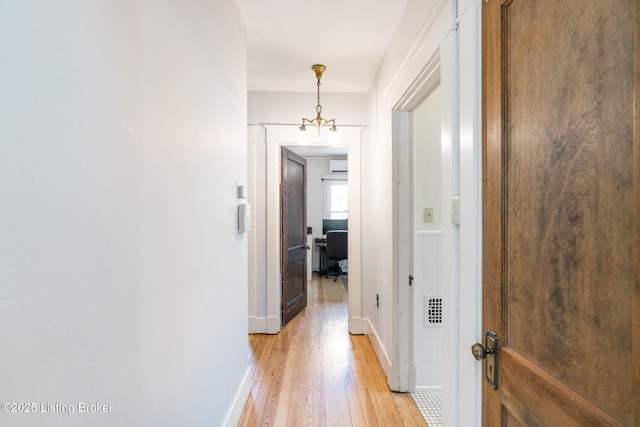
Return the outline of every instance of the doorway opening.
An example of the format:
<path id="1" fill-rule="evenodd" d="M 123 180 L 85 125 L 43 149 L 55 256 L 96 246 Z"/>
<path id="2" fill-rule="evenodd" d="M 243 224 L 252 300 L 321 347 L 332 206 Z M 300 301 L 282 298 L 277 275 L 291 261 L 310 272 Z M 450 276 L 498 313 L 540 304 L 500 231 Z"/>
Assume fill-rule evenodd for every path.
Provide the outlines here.
<path id="1" fill-rule="evenodd" d="M 430 384 L 442 385 L 442 374 L 438 379 L 436 363 L 420 359 L 442 360 L 442 346 L 436 347 L 432 341 L 428 351 L 422 340 L 424 333 L 437 334 L 437 328 L 424 328 L 424 302 L 433 304 L 438 299 L 438 282 L 435 273 L 443 271 L 435 265 L 443 260 L 435 248 L 441 239 L 442 197 L 441 185 L 445 171 L 441 166 L 444 157 L 432 148 L 441 140 L 432 135 L 441 133 L 440 116 L 441 103 L 440 89 L 440 59 L 437 54 L 424 67 L 421 78 L 396 105 L 392 117 L 393 143 L 393 177 L 396 184 L 393 197 L 394 271 L 394 313 L 393 317 L 394 357 L 390 386 L 393 390 L 404 392 L 415 390 L 417 377 L 428 378 Z M 429 119 L 422 120 L 420 106 L 425 103 L 424 113 Z M 419 140 L 425 140 L 425 144 L 413 144 L 417 133 Z M 419 239 L 415 237 L 416 230 L 421 233 Z M 419 250 L 414 247 L 417 242 L 421 242 Z M 430 268 L 426 272 L 424 265 L 428 262 Z M 423 332 L 418 340 L 414 334 Z M 429 132 L 423 130 L 427 125 Z M 420 158 L 414 161 L 417 154 Z M 418 117 L 420 123 L 415 123 Z"/>
<path id="2" fill-rule="evenodd" d="M 448 206 L 444 201 L 451 193 L 452 169 L 445 164 L 451 161 L 450 150 L 445 150 L 445 145 L 451 141 L 444 138 L 444 105 L 441 84 L 440 59 L 437 53 L 425 67 L 420 79 L 398 103 L 392 117 L 394 168 L 394 222 L 394 348 L 395 384 L 390 383 L 394 390 L 411 392 L 427 423 L 436 426 L 441 425 L 442 411 L 443 361 L 447 349 L 443 342 L 445 313 L 444 308 L 451 309 L 443 284 L 444 262 L 451 262 L 451 253 L 445 253 L 442 249 L 454 245 L 455 235 L 443 231 L 450 231 Z M 407 311 L 410 316 L 400 314 Z"/>
<path id="3" fill-rule="evenodd" d="M 306 188 L 307 200 L 306 214 L 307 222 L 307 245 L 309 249 L 307 261 L 307 279 L 311 280 L 313 274 L 323 277 L 331 276 L 336 278 L 348 275 L 348 256 L 344 259 L 338 259 L 333 255 L 337 252 L 335 246 L 329 249 L 327 254 L 327 234 L 337 231 L 348 231 L 349 208 L 348 147 L 304 146 L 287 146 L 287 148 L 306 160 L 307 172 Z M 344 249 L 348 251 L 348 243 Z"/>
<path id="4" fill-rule="evenodd" d="M 443 292 L 441 271 L 442 243 L 442 225 L 444 214 L 442 207 L 441 106 L 442 106 L 440 86 L 438 83 L 420 105 L 412 111 L 412 156 L 413 174 L 412 189 L 413 225 L 409 243 L 413 253 L 413 298 L 414 302 L 413 361 L 415 369 L 415 389 L 412 395 L 429 426 L 441 426 L 441 410 L 443 343 Z"/>
<path id="5" fill-rule="evenodd" d="M 255 181 L 257 186 L 263 185 L 265 190 L 261 198 L 256 197 L 256 212 L 263 212 L 264 234 L 255 236 L 256 272 L 263 268 L 264 274 L 256 274 L 256 281 L 249 281 L 250 311 L 250 324 L 252 333 L 277 334 L 281 329 L 281 222 L 280 213 L 281 147 L 287 147 L 299 152 L 305 147 L 312 149 L 331 149 L 340 148 L 347 151 L 348 211 L 348 265 L 344 265 L 348 272 L 348 331 L 352 334 L 363 334 L 365 330 L 365 323 L 362 316 L 361 251 L 360 155 L 364 126 L 340 126 L 341 144 L 333 145 L 318 141 L 304 146 L 294 144 L 297 139 L 298 127 L 294 125 L 282 124 L 262 124 L 264 139 L 255 138 L 255 152 L 266 159 L 263 170 L 258 170 Z M 322 232 L 322 216 L 320 216 L 320 225 L 311 225 L 311 237 Z M 322 209 L 310 209 L 310 215 L 317 210 L 322 214 Z M 256 313 L 254 322 L 252 318 L 252 309 Z M 250 256 L 253 249 L 250 243 Z M 312 253 L 311 262 L 315 261 Z M 313 271 L 313 264 L 308 271 Z M 250 264 L 250 278 L 252 268 Z"/>

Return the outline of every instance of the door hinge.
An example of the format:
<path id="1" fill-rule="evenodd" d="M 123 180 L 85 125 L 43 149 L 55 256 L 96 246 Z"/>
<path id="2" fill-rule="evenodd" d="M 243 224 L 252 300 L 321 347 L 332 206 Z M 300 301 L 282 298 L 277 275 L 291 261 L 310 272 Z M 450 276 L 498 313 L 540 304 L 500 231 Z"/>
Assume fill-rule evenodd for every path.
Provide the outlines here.
<path id="1" fill-rule="evenodd" d="M 412 286 L 414 278 L 413 275 L 409 275 L 409 286 Z"/>

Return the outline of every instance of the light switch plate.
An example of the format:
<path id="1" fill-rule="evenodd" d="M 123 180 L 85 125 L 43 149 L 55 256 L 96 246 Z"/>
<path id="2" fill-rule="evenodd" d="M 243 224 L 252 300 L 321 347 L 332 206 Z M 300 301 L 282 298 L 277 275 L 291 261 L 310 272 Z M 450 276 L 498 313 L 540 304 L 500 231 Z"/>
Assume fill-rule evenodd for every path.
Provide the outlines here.
<path id="1" fill-rule="evenodd" d="M 451 220 L 452 224 L 460 224 L 460 197 L 458 196 L 454 196 L 451 200 Z"/>

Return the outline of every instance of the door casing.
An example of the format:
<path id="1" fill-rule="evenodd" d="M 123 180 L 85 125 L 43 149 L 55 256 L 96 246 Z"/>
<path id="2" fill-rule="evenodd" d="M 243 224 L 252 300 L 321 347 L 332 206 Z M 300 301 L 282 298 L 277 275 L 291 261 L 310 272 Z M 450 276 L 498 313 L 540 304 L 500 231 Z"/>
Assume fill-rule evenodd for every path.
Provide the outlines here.
<path id="1" fill-rule="evenodd" d="M 298 125 L 280 124 L 263 124 L 266 136 L 266 190 L 267 194 L 266 201 L 266 256 L 267 260 L 266 301 L 266 311 L 267 315 L 264 333 L 275 334 L 281 330 L 280 295 L 280 187 L 280 146 L 297 146 Z M 361 224 L 360 181 L 360 159 L 362 136 L 365 126 L 340 126 L 341 145 L 348 147 L 349 215 L 349 329 L 350 334 L 363 334 L 365 330 L 362 315 L 361 252 Z M 317 136 L 314 132 L 310 132 L 312 146 L 330 146 L 326 140 L 326 135 Z"/>

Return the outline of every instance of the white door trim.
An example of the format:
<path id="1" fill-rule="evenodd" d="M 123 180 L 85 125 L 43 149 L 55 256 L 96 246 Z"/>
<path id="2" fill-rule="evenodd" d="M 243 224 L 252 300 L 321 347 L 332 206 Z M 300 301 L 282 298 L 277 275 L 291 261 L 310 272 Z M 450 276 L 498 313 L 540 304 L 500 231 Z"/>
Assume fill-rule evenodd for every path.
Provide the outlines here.
<path id="1" fill-rule="evenodd" d="M 413 274 L 413 160 L 413 126 L 412 113 L 407 111 L 393 111 L 392 117 L 393 159 L 393 276 L 394 283 L 393 290 L 393 323 L 392 332 L 393 340 L 391 374 L 387 381 L 391 390 L 402 392 L 413 391 L 415 384 L 414 360 L 413 353 L 413 337 L 414 333 L 413 320 L 413 288 L 409 283 L 409 275 Z"/>
<path id="2" fill-rule="evenodd" d="M 413 246 L 414 242 L 413 209 L 413 111 L 440 83 L 440 55 L 437 51 L 422 69 L 414 81 L 396 103 L 392 116 L 393 160 L 393 279 L 393 334 L 391 374 L 388 380 L 391 390 L 402 392 L 411 391 L 415 388 L 414 345 L 414 333 L 413 314 L 414 310 L 413 287 L 409 285 L 409 275 L 413 275 Z"/>
<path id="3" fill-rule="evenodd" d="M 266 334 L 276 334 L 281 330 L 280 294 L 280 146 L 297 146 L 298 125 L 282 124 L 263 124 L 266 130 L 266 269 L 267 273 L 266 288 Z M 362 316 L 361 250 L 361 230 L 360 163 L 361 143 L 363 126 L 343 126 L 339 128 L 342 147 L 347 145 L 348 151 L 349 211 L 349 330 L 351 334 L 364 334 Z M 326 134 L 318 137 L 314 132 L 310 132 L 311 146 L 331 146 L 326 142 Z"/>

